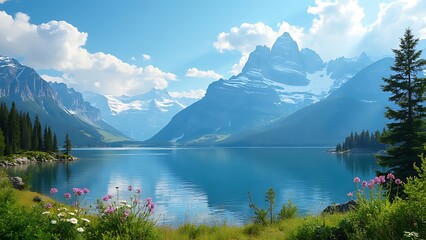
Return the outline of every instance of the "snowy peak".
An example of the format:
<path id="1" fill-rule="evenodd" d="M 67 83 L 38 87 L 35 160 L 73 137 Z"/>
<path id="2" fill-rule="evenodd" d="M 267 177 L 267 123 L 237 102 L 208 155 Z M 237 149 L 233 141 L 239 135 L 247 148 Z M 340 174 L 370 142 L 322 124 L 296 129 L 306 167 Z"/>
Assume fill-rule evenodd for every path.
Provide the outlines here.
<path id="1" fill-rule="evenodd" d="M 15 68 L 19 67 L 22 68 L 23 66 L 16 60 L 10 57 L 0 55 L 0 68 L 3 67 L 10 67 Z"/>
<path id="2" fill-rule="evenodd" d="M 129 97 L 129 96 L 118 96 L 107 95 L 105 96 L 107 100 L 110 111 L 112 115 L 117 115 L 123 113 L 143 111 L 144 112 L 150 112 L 155 111 L 168 112 L 171 108 L 175 108 L 180 110 L 186 107 L 185 105 L 181 103 L 179 99 L 171 97 L 168 91 L 164 90 L 152 89 L 152 90 L 144 94 Z"/>
<path id="3" fill-rule="evenodd" d="M 242 73 L 245 73 L 249 71 L 261 71 L 262 68 L 266 63 L 269 57 L 270 53 L 270 49 L 266 46 L 262 46 L 258 45 L 254 51 L 250 54 L 248 59 L 245 65 L 242 70 Z"/>

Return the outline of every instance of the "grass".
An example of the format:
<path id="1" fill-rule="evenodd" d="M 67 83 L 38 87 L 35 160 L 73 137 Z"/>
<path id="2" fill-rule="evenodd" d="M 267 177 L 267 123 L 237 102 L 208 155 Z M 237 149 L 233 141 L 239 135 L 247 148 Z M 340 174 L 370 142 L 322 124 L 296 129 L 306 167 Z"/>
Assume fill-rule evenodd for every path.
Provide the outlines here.
<path id="1" fill-rule="evenodd" d="M 326 225 L 335 226 L 347 215 L 345 214 L 334 214 L 336 215 L 314 216 L 296 217 L 279 222 L 269 226 L 262 226 L 254 224 L 250 224 L 242 226 L 230 226 L 225 224 L 221 225 L 204 225 L 184 224 L 177 228 L 175 228 L 164 226 L 157 226 L 156 229 L 160 239 L 169 240 L 178 240 L 197 239 L 201 240 L 220 239 L 239 239 L 243 240 L 248 239 L 287 239 L 299 229 L 303 225 L 310 222 L 325 222 Z M 33 200 L 35 196 L 40 196 L 44 202 L 54 202 L 54 200 L 42 194 L 26 190 L 13 190 L 16 197 L 16 203 L 28 210 L 37 204 Z"/>

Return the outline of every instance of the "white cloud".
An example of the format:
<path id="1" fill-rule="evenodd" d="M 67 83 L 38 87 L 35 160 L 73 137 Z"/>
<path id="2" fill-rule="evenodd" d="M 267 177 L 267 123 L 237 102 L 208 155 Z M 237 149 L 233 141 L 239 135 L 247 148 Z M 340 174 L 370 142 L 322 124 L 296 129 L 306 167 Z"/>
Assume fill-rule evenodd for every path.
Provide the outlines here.
<path id="1" fill-rule="evenodd" d="M 358 55 L 363 51 L 373 55 L 393 54 L 391 49 L 398 47 L 399 37 L 403 35 L 404 29 L 408 27 L 412 28 L 414 34 L 422 39 L 426 39 L 426 0 L 395 0 L 389 3 L 379 3 L 380 8 L 375 21 L 363 24 L 365 12 L 358 0 L 316 0 L 314 6 L 308 7 L 307 12 L 314 16 L 311 26 L 307 29 L 284 22 L 279 23 L 276 28 L 268 26 L 261 22 L 252 24 L 244 23 L 238 27 L 234 27 L 228 32 L 219 33 L 214 46 L 219 52 L 230 51 L 239 51 L 242 56 L 239 62 L 233 66 L 231 72 L 235 74 L 239 73 L 247 60 L 249 53 L 253 51 L 256 45 L 264 45 L 271 47 L 278 36 L 285 32 L 289 32 L 300 48 L 308 47 L 318 52 L 325 61 L 342 56 L 350 57 Z"/>
<path id="2" fill-rule="evenodd" d="M 101 52 L 91 53 L 84 48 L 88 35 L 87 33 L 79 32 L 77 28 L 64 21 L 52 21 L 38 25 L 30 23 L 29 16 L 23 13 L 17 13 L 15 17 L 10 16 L 5 11 L 0 11 L 0 51 L 2 54 L 14 57 L 22 57 L 24 64 L 40 69 L 53 69 L 64 72 L 65 77 L 63 78 L 66 83 L 76 88 L 105 94 L 118 95 L 131 95 L 143 93 L 153 88 L 163 89 L 168 86 L 168 81 L 176 79 L 174 74 L 161 71 L 160 69 L 150 65 L 144 68 L 139 67 L 126 63 L 112 55 Z"/>
<path id="3" fill-rule="evenodd" d="M 170 96 L 174 97 L 175 98 L 185 98 L 200 99 L 205 96 L 206 91 L 202 89 L 199 89 L 195 90 L 186 91 L 178 92 L 169 92 Z"/>
<path id="4" fill-rule="evenodd" d="M 151 58 L 151 56 L 147 54 L 143 54 L 142 56 L 144 61 L 149 61 Z"/>
<path id="5" fill-rule="evenodd" d="M 205 78 L 209 78 L 218 79 L 223 77 L 223 76 L 211 70 L 207 70 L 207 71 L 200 70 L 196 68 L 189 68 L 186 73 L 186 76 L 190 77 Z"/>
<path id="6" fill-rule="evenodd" d="M 254 24 L 246 23 L 241 24 L 240 26 L 231 28 L 230 32 L 223 32 L 218 35 L 216 42 L 213 44 L 215 48 L 221 52 L 234 50 L 242 53 L 242 56 L 238 64 L 233 65 L 231 73 L 238 74 L 248 59 L 249 54 L 254 50 L 257 45 L 264 45 L 271 47 L 277 38 L 284 32 L 289 32 L 293 36 L 296 41 L 300 41 L 300 37 L 302 36 L 303 28 L 296 27 L 284 22 L 278 24 L 278 30 L 276 31 L 269 26 L 261 22 L 259 22 Z"/>
<path id="7" fill-rule="evenodd" d="M 0 0 L 0 4 L 2 4 L 6 2 L 7 1 L 9 0 Z"/>
<path id="8" fill-rule="evenodd" d="M 133 56 L 131 58 L 132 61 L 137 61 L 137 58 Z"/>

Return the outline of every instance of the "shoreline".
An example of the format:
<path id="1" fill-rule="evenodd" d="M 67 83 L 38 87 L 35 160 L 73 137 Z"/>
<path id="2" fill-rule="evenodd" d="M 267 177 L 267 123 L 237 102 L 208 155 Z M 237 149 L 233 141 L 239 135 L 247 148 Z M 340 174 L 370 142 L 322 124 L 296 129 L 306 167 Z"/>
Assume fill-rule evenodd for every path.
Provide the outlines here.
<path id="1" fill-rule="evenodd" d="M 36 152 L 25 152 L 21 154 L 15 154 L 7 156 L 0 157 L 0 168 L 12 167 L 26 165 L 35 163 L 62 162 L 71 162 L 78 161 L 79 158 L 69 155 L 60 154 L 56 153 Z"/>

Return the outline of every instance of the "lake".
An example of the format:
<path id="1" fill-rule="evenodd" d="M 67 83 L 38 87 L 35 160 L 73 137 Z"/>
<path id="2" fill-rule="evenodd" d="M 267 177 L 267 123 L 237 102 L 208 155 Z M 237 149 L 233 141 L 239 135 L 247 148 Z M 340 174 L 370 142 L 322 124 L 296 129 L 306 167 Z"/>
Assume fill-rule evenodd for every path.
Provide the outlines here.
<path id="1" fill-rule="evenodd" d="M 131 185 L 135 188 L 142 188 L 142 198 L 152 197 L 156 204 L 155 214 L 160 224 L 176 226 L 185 222 L 215 224 L 227 223 L 231 225 L 240 225 L 249 221 L 254 214 L 249 207 L 248 192 L 252 195 L 253 201 L 260 207 L 266 207 L 265 193 L 271 187 L 275 190 L 278 209 L 290 199 L 297 205 L 301 214 L 316 214 L 332 203 L 342 203 L 348 201 L 347 193 L 356 189 L 352 179 L 357 176 L 364 180 L 375 176 L 375 171 L 381 169 L 376 163 L 372 154 L 346 154 L 342 155 L 325 152 L 326 148 L 136 148 L 102 149 L 74 149 L 72 153 L 81 161 L 66 163 L 46 163 L 15 167 L 7 169 L 11 175 L 28 176 L 32 190 L 49 195 L 49 190 L 53 187 L 59 188 L 57 199 L 62 200 L 63 193 L 72 191 L 73 187 L 87 187 L 90 191 L 85 200 L 89 205 L 108 193 L 116 196 L 118 186 L 120 199 L 130 197 L 126 186 Z"/>

